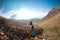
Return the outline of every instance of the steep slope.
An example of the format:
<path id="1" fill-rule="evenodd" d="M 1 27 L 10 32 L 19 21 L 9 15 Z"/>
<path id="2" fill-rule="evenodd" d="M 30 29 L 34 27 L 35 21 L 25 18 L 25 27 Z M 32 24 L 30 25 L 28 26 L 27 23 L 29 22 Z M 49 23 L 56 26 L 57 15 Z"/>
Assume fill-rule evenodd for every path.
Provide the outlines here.
<path id="1" fill-rule="evenodd" d="M 11 26 L 17 28 L 15 27 L 22 29 L 23 28 L 24 29 L 25 27 L 26 31 L 29 27 L 28 28 L 29 24 L 27 23 L 21 22 L 14 20 L 10 19 L 6 19 L 6 18 L 0 16 L 0 23 L 3 23 L 2 22 L 8 26 Z M 2 25 L 3 25 L 4 24 L 2 24 Z"/>
<path id="2" fill-rule="evenodd" d="M 60 24 L 60 6 L 58 6 L 58 7 L 53 9 L 49 12 L 47 16 L 42 19 L 39 25 L 43 27 L 44 29 L 44 27 L 49 28 L 56 26 L 59 26 Z"/>
<path id="3" fill-rule="evenodd" d="M 22 23 L 14 20 L 16 20 L 6 19 L 6 18 L 0 16 L 0 32 L 4 33 L 6 35 L 10 38 L 10 40 L 13 40 L 11 38 L 13 38 L 13 39 L 18 39 L 23 36 L 24 38 L 29 37 L 27 36 L 28 35 L 28 31 L 29 31 L 29 24 L 28 23 Z M 0 35 L 1 36 L 0 38 L 2 37 L 2 35 Z M 0 34 L 1 34 L 1 33 Z M 25 35 L 24 34 L 25 34 Z"/>
<path id="4" fill-rule="evenodd" d="M 42 19 L 42 20 L 46 20 L 52 17 L 57 15 L 58 13 L 59 15 L 60 10 L 60 6 L 56 6 L 58 7 L 54 8 L 50 11 L 49 11 L 47 16 Z"/>
<path id="5" fill-rule="evenodd" d="M 60 40 L 60 6 L 59 6 L 55 8 L 50 11 L 47 16 L 42 19 L 38 24 L 40 27 L 44 29 L 43 36 L 46 40 Z"/>

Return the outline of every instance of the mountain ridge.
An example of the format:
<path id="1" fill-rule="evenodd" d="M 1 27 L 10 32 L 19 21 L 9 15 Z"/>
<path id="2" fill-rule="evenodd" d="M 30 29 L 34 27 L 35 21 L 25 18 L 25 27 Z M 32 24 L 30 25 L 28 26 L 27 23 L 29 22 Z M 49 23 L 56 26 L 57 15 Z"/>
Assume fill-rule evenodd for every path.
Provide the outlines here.
<path id="1" fill-rule="evenodd" d="M 53 27 L 52 24 L 56 26 L 58 23 L 60 26 L 59 22 L 60 24 L 60 6 L 59 6 L 55 8 L 54 8 L 50 11 L 49 11 L 47 16 L 43 18 L 39 24 L 40 26 L 45 27 L 47 27 L 48 26 L 49 29 L 49 26 L 47 25 L 50 25 Z M 56 23 L 56 24 L 55 25 L 55 23 Z M 43 25 L 44 25 L 45 26 L 43 26 Z"/>

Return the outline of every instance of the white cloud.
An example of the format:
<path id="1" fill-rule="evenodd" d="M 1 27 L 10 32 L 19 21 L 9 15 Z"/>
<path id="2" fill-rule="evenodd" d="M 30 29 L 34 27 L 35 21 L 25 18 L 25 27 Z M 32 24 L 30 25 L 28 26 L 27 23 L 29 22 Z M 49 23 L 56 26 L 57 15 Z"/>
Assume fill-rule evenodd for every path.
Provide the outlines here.
<path id="1" fill-rule="evenodd" d="M 2 7 L 0 10 L 0 17 L 2 14 L 4 9 Z"/>
<path id="2" fill-rule="evenodd" d="M 11 16 L 15 14 L 14 12 L 16 11 L 14 10 L 11 11 L 6 13 L 3 13 L 2 16 L 6 18 L 11 18 Z"/>
<path id="3" fill-rule="evenodd" d="M 16 15 L 15 18 L 15 19 L 19 20 L 20 19 L 26 19 L 24 20 L 35 18 L 42 18 L 48 14 L 46 13 L 44 14 L 43 12 L 39 12 L 39 13 L 35 11 L 36 12 L 26 9 L 22 9 L 18 10 L 12 10 L 9 12 L 3 14 L 2 16 L 3 16 L 7 18 L 14 18 L 11 16 Z"/>

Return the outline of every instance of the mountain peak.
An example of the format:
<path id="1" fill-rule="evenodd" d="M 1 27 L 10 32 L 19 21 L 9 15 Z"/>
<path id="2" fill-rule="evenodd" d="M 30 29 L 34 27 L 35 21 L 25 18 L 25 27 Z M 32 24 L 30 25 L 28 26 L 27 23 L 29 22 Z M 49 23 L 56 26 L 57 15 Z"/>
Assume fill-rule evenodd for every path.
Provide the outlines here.
<path id="1" fill-rule="evenodd" d="M 58 14 L 60 11 L 60 6 L 58 6 L 54 8 L 47 14 L 50 15 L 52 15 L 50 16 Z"/>

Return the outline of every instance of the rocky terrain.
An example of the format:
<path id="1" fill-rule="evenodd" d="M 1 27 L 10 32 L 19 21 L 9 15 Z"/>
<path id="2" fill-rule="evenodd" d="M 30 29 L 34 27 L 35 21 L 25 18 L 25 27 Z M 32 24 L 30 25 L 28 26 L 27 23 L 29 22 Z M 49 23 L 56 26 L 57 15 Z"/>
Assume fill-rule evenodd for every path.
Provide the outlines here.
<path id="1" fill-rule="evenodd" d="M 15 39 L 16 40 L 20 39 L 19 40 L 21 39 L 22 36 L 22 40 L 26 40 L 24 39 L 31 37 L 29 36 L 30 34 L 30 29 L 31 27 L 29 23 L 27 22 L 26 24 L 24 21 L 24 23 L 14 20 L 5 18 L 0 16 L 0 33 L 1 35 L 0 36 L 2 36 L 4 38 L 5 35 L 7 37 L 11 40 Z M 36 30 L 37 34 L 39 34 L 39 32 L 40 31 Z M 2 37 L 0 37 L 0 38 L 1 38 Z M 4 36 L 3 36 L 3 35 L 4 35 Z"/>

